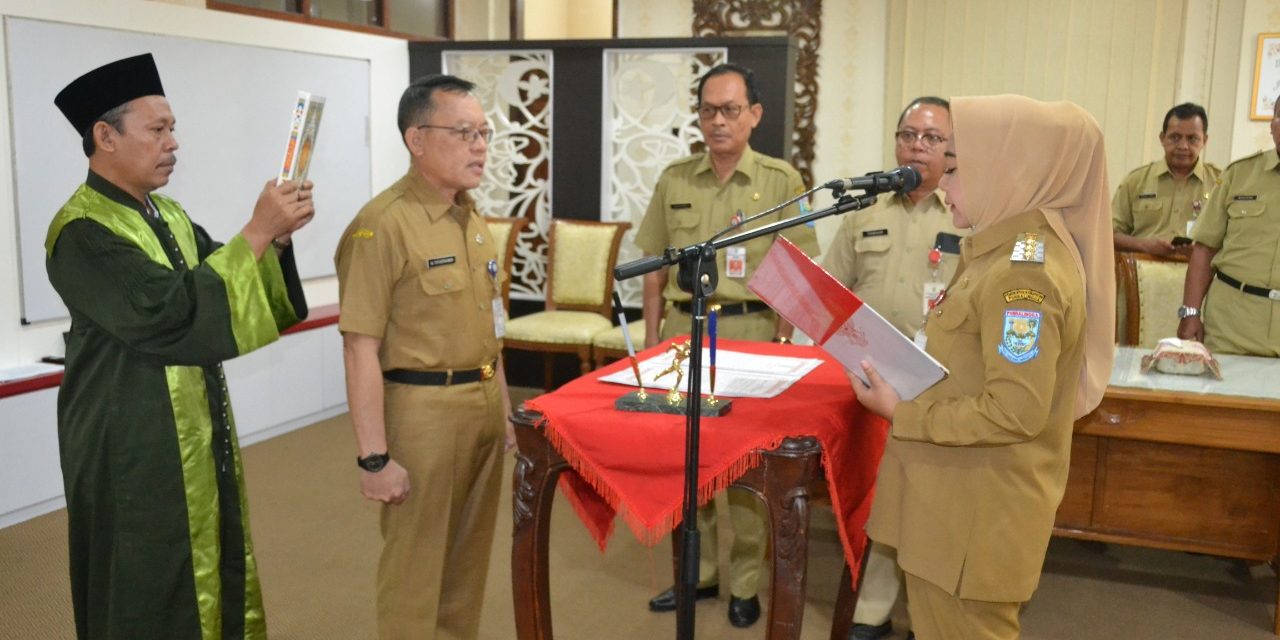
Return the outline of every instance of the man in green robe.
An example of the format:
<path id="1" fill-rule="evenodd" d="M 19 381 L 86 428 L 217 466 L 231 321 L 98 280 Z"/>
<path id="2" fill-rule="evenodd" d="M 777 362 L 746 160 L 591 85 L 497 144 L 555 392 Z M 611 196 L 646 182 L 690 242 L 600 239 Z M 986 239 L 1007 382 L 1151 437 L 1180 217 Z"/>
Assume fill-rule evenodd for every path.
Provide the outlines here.
<path id="1" fill-rule="evenodd" d="M 240 455 L 221 362 L 270 343 L 308 312 L 288 239 L 314 216 L 309 185 L 267 183 L 242 231 L 224 245 L 212 240 L 173 199 L 154 193 L 167 183 L 176 161 L 175 122 L 150 53 L 113 62 L 75 79 L 54 100 L 79 134 L 89 162 L 88 177 L 53 218 L 45 245 L 49 278 L 71 314 L 65 372 L 58 399 L 59 444 L 67 505 L 72 598 L 79 638 L 178 639 L 266 638 L 265 622 L 248 521 Z"/>

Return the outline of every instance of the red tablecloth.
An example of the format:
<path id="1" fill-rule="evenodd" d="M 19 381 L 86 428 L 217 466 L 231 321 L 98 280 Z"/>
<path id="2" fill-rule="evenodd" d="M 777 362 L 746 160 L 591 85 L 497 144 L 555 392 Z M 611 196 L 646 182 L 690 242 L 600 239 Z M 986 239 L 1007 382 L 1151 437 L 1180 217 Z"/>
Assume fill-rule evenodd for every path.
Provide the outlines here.
<path id="1" fill-rule="evenodd" d="M 753 353 L 822 359 L 824 363 L 773 399 L 733 398 L 733 408 L 727 416 L 701 420 L 698 502 L 705 503 L 761 461 L 757 449 L 774 449 L 788 436 L 814 436 L 821 442 L 822 460 L 845 555 L 856 576 L 866 542 L 864 527 L 869 514 L 875 475 L 888 431 L 888 423 L 861 408 L 842 367 L 820 348 L 755 342 L 720 340 L 719 349 Z M 681 522 L 685 428 L 684 416 L 625 412 L 614 409 L 615 399 L 633 388 L 601 382 L 597 378 L 630 366 L 623 360 L 569 383 L 554 392 L 527 401 L 526 406 L 541 413 L 546 437 L 576 472 L 563 474 L 560 487 L 602 550 L 606 547 L 616 514 L 621 514 L 638 539 L 652 546 Z M 667 342 L 639 354 L 641 360 L 666 350 Z"/>

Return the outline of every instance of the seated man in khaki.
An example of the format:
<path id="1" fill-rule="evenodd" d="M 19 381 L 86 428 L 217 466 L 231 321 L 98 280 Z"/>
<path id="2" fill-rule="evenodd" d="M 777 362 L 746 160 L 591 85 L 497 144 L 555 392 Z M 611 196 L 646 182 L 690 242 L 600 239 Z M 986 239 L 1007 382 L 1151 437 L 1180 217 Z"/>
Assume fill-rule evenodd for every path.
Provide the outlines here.
<path id="1" fill-rule="evenodd" d="M 1202 106 L 1186 102 L 1167 111 L 1159 138 L 1164 150 L 1164 158 L 1133 170 L 1118 187 L 1112 202 L 1115 250 L 1138 252 L 1159 256 L 1190 255 L 1190 237 L 1194 223 L 1217 183 L 1220 171 L 1217 167 L 1201 160 L 1200 154 L 1207 142 L 1207 115 Z"/>

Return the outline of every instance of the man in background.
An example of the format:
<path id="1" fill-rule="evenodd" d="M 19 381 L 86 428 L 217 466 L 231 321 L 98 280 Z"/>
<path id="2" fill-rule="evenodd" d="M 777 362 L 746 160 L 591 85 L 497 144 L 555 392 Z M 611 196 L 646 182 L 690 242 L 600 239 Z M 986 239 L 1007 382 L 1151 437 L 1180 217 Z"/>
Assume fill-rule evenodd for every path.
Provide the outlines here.
<path id="1" fill-rule="evenodd" d="M 1280 99 L 1276 100 L 1270 127 L 1274 147 L 1236 161 L 1228 166 L 1197 224 L 1184 289 L 1183 305 L 1179 309 L 1178 338 L 1201 340 L 1214 353 L 1280 357 L 1280 189 Z"/>
<path id="2" fill-rule="evenodd" d="M 1133 170 L 1118 187 L 1112 202 L 1115 250 L 1140 252 L 1158 256 L 1190 255 L 1190 239 L 1193 225 L 1218 182 L 1220 169 L 1202 160 L 1200 155 L 1207 142 L 1207 115 L 1203 107 L 1192 103 L 1184 103 L 1174 107 L 1167 112 L 1158 138 L 1164 150 L 1164 158 Z"/>
<path id="3" fill-rule="evenodd" d="M 501 485 L 501 453 L 515 442 L 508 422 L 510 406 L 500 354 L 503 323 L 502 285 L 506 276 L 499 268 L 499 250 L 468 192 L 481 184 L 492 132 L 470 82 L 445 74 L 416 79 L 401 96 L 397 122 L 410 158 L 410 172 L 363 207 L 345 231 L 335 254 L 349 406 L 357 442 L 361 493 L 381 505 L 382 552 L 377 575 L 377 628 L 381 639 L 469 639 L 476 638 Z"/>
<path id="4" fill-rule="evenodd" d="M 921 330 L 928 310 L 949 283 L 958 263 L 960 241 L 937 186 L 945 168 L 944 151 L 951 134 L 949 103 L 941 98 L 927 96 L 914 99 L 902 112 L 894 135 L 896 164 L 912 166 L 921 173 L 920 186 L 908 193 L 880 194 L 875 205 L 857 213 L 845 216 L 823 259 L 822 266 L 905 335 L 912 338 Z M 860 640 L 882 639 L 892 633 L 891 611 L 903 591 L 903 580 L 894 549 L 873 541 L 864 570 L 850 638 Z"/>
<path id="5" fill-rule="evenodd" d="M 79 638 L 266 638 L 264 611 L 249 528 L 241 460 L 222 362 L 266 345 L 308 313 L 288 238 L 314 216 L 309 184 L 267 182 L 244 228 L 224 246 L 191 221 L 179 202 L 156 192 L 167 184 L 176 162 L 175 121 L 150 53 L 108 63 L 72 81 L 54 100 L 76 131 L 90 164 L 86 180 L 52 219 L 45 244 L 49 278 L 71 314 L 65 369 L 58 401 L 59 448 L 67 503 L 72 599 Z"/>
<path id="6" fill-rule="evenodd" d="M 702 241 L 738 221 L 804 192 L 800 174 L 784 161 L 755 153 L 749 146 L 750 136 L 764 114 L 752 70 L 737 65 L 721 64 L 708 71 L 699 82 L 699 124 L 708 150 L 674 162 L 663 171 L 634 241 L 648 255 L 660 255 L 666 247 L 680 247 Z M 732 339 L 789 341 L 793 329 L 745 286 L 774 240 L 768 235 L 717 251 L 718 289 L 708 304 L 719 304 L 718 336 Z M 758 586 L 767 541 L 763 505 L 747 491 L 731 488 L 727 493 L 735 536 L 731 554 L 732 578 L 729 620 L 736 627 L 752 626 L 760 617 Z M 691 331 L 691 294 L 681 290 L 666 269 L 644 276 L 643 311 L 646 347 Z M 699 509 L 700 569 L 697 598 L 716 598 L 719 593 L 717 521 L 714 504 Z M 817 253 L 816 237 L 811 227 L 799 226 L 781 233 L 811 256 Z M 670 611 L 676 608 L 674 589 L 667 589 L 649 602 L 652 611 Z M 798 214 L 798 208 L 793 206 L 747 227 L 752 228 Z"/>

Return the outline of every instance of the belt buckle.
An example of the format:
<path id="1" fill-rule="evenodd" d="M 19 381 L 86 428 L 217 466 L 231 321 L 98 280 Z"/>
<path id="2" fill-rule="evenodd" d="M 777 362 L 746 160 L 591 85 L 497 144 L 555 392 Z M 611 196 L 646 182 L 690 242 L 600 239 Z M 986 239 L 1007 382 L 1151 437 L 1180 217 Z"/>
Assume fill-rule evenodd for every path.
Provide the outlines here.
<path id="1" fill-rule="evenodd" d="M 453 382 L 453 376 L 454 372 L 451 368 L 445 371 L 446 377 L 445 381 L 444 386 L 451 386 Z"/>
<path id="2" fill-rule="evenodd" d="M 481 367 L 481 380 L 484 381 L 491 380 L 494 376 L 496 371 L 493 363 L 487 363 Z"/>
<path id="3" fill-rule="evenodd" d="M 1280 289 L 1272 289 L 1268 292 L 1267 296 L 1270 300 L 1275 301 L 1280 301 Z"/>

